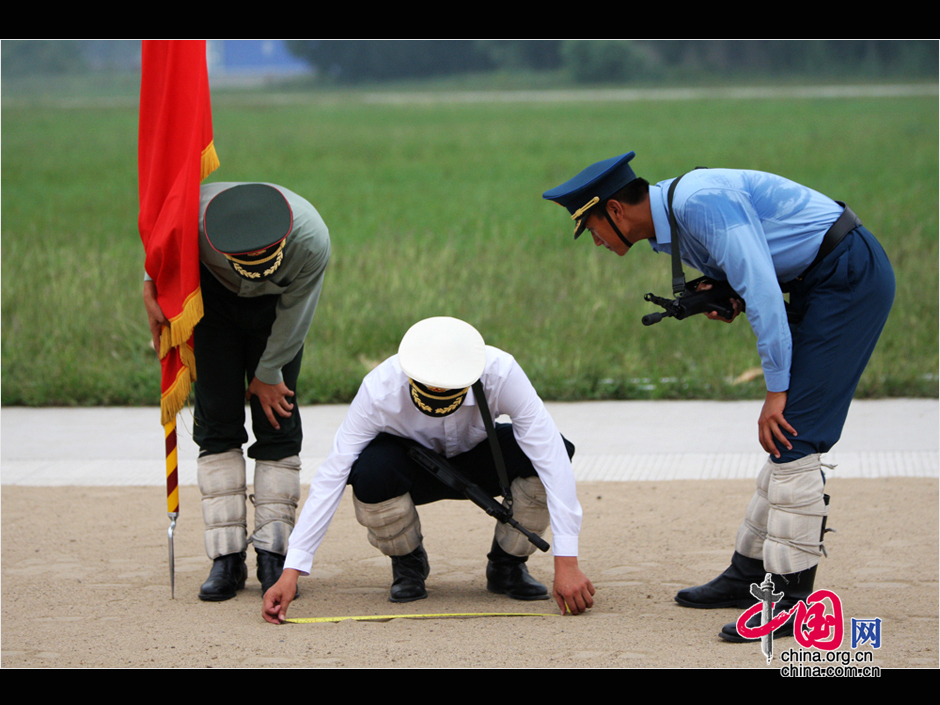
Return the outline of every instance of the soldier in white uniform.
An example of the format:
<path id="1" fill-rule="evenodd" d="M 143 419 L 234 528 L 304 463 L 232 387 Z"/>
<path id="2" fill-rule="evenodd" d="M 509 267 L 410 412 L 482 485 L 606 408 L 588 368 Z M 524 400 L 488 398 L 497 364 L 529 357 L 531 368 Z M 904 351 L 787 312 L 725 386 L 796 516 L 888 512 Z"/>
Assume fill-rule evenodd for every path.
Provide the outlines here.
<path id="1" fill-rule="evenodd" d="M 427 598 L 425 582 L 430 570 L 416 506 L 443 499 L 466 499 L 408 458 L 408 444 L 416 443 L 447 458 L 452 465 L 493 497 L 502 493 L 476 390 L 482 389 L 492 419 L 506 414 L 513 423 L 494 426 L 513 500 L 513 517 L 527 530 L 539 536 L 551 525 L 555 573 L 552 593 L 561 610 L 578 614 L 593 606 L 594 587 L 578 565 L 578 538 L 582 516 L 570 460 L 575 448 L 563 438 L 522 369 L 510 354 L 485 344 L 481 335 L 470 325 L 454 318 L 434 317 L 413 325 L 402 339 L 398 354 L 383 362 L 365 378 L 335 438 L 331 453 L 315 475 L 308 497 L 291 537 L 282 578 L 265 595 L 263 613 L 268 622 L 281 623 L 296 593 L 298 577 L 310 574 L 315 554 L 348 484 L 353 488 L 356 517 L 366 528 L 370 543 L 392 559 L 393 581 L 389 599 L 398 603 Z M 522 600 L 548 599 L 548 590 L 528 573 L 525 562 L 536 547 L 523 534 L 504 523 L 497 523 L 486 571 L 488 590 Z"/>

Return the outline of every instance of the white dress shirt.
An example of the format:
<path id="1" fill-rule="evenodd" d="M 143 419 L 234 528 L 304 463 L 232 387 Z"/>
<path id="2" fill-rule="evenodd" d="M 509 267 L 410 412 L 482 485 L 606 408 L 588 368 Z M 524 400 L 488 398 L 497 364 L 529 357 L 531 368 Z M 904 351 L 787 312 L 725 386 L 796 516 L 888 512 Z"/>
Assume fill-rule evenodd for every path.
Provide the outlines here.
<path id="1" fill-rule="evenodd" d="M 309 575 L 315 553 L 342 498 L 351 467 L 364 448 L 381 432 L 411 439 L 449 458 L 468 451 L 486 440 L 486 432 L 472 388 L 461 408 L 442 418 L 431 417 L 419 411 L 410 399 L 409 380 L 399 365 L 397 355 L 388 359 L 366 376 L 335 437 L 330 455 L 320 467 L 311 484 L 309 495 L 290 538 L 285 566 Z M 486 364 L 481 379 L 493 419 L 505 414 L 511 418 L 516 441 L 532 463 L 546 489 L 553 539 L 552 553 L 557 556 L 577 556 L 582 512 L 577 496 L 572 466 L 559 431 L 528 378 L 512 356 L 488 345 Z"/>

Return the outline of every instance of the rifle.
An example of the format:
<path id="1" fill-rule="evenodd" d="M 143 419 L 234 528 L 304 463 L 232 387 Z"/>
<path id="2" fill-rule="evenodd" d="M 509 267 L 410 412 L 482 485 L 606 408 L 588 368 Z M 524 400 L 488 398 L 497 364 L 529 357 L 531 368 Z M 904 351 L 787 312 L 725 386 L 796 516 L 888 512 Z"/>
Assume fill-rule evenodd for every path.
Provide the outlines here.
<path id="1" fill-rule="evenodd" d="M 652 325 L 670 316 L 680 320 L 699 313 L 717 312 L 720 317 L 730 320 L 734 315 L 734 309 L 729 299 L 736 298 L 742 303 L 741 311 L 745 310 L 743 300 L 727 282 L 714 280 L 707 277 L 701 277 L 695 280 L 685 283 L 683 292 L 674 299 L 670 299 L 647 293 L 643 299 L 664 308 L 663 313 L 654 313 L 643 316 L 642 323 L 647 326 Z M 695 291 L 700 283 L 709 283 L 713 287 L 707 290 Z"/>
<path id="2" fill-rule="evenodd" d="M 495 519 L 516 529 L 541 551 L 549 551 L 550 545 L 540 537 L 526 529 L 513 518 L 511 510 L 491 497 L 481 488 L 466 477 L 442 456 L 416 443 L 410 443 L 408 450 L 409 457 L 447 486 L 461 493 Z"/>
<path id="3" fill-rule="evenodd" d="M 686 283 L 680 255 L 680 231 L 673 207 L 673 198 L 677 185 L 684 175 L 679 175 L 670 185 L 667 195 L 667 203 L 671 240 L 673 299 L 655 296 L 651 293 L 645 294 L 645 300 L 663 307 L 665 312 L 648 314 L 642 318 L 642 323 L 648 327 L 667 317 L 673 317 L 680 320 L 699 313 L 716 312 L 723 318 L 730 320 L 734 317 L 734 309 L 729 299 L 735 298 L 741 301 L 743 311 L 744 301 L 726 281 L 718 281 L 705 276 Z M 708 290 L 696 291 L 701 282 L 713 285 Z"/>

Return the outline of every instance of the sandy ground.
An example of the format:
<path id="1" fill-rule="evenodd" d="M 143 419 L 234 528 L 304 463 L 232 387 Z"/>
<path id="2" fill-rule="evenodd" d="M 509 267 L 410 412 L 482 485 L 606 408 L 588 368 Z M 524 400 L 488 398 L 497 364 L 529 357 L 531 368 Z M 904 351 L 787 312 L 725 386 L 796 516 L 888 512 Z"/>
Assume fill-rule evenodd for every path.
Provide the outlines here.
<path id="1" fill-rule="evenodd" d="M 289 618 L 350 616 L 524 612 L 542 616 L 486 616 L 272 625 L 262 620 L 260 589 L 249 552 L 249 584 L 233 601 L 205 604 L 195 596 L 210 567 L 203 549 L 198 490 L 190 485 L 181 489 L 182 514 L 176 533 L 176 598 L 170 599 L 167 550 L 167 516 L 152 510 L 164 491 L 158 487 L 2 487 L 2 666 L 8 668 L 248 668 L 271 667 L 368 668 L 724 668 L 781 669 L 780 653 L 799 647 L 791 637 L 774 640 L 775 659 L 767 666 L 758 644 L 728 644 L 717 638 L 721 626 L 738 618 L 737 609 L 695 610 L 679 607 L 672 598 L 679 588 L 707 581 L 726 567 L 735 531 L 753 488 L 753 480 L 579 482 L 584 515 L 580 564 L 597 588 L 595 608 L 581 617 L 559 616 L 553 602 L 522 603 L 487 593 L 483 573 L 493 522 L 469 502 L 443 502 L 422 508 L 422 521 L 432 569 L 427 600 L 401 605 L 387 602 L 390 562 L 368 544 L 346 496 L 321 549 L 312 576 L 301 580 L 301 595 L 291 606 Z M 887 668 L 938 668 L 938 482 L 937 478 L 833 478 L 827 486 L 832 499 L 827 558 L 822 561 L 816 587 L 831 590 L 841 598 L 845 635 L 840 653 L 871 652 L 871 665 Z M 882 619 L 881 648 L 866 644 L 851 649 L 852 617 Z M 551 557 L 540 553 L 530 561 L 532 574 L 550 583 Z"/>

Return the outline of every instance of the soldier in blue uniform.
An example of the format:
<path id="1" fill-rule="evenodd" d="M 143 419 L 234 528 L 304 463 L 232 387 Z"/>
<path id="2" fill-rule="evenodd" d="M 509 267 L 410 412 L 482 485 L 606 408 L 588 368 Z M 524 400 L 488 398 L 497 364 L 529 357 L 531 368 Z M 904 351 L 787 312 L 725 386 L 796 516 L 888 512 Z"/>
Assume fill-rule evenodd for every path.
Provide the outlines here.
<path id="1" fill-rule="evenodd" d="M 818 561 L 824 553 L 823 538 L 828 507 L 820 455 L 830 450 L 839 439 L 855 389 L 888 317 L 895 291 L 894 273 L 883 248 L 849 208 L 810 188 L 771 173 L 733 169 L 697 169 L 682 175 L 670 197 L 671 178 L 653 185 L 636 176 L 630 164 L 634 151 L 592 164 L 570 180 L 542 195 L 566 208 L 576 223 L 575 238 L 587 229 L 596 244 L 623 256 L 638 242 L 647 240 L 655 252 L 671 254 L 674 246 L 669 213 L 675 216 L 681 261 L 716 282 L 727 282 L 739 296 L 730 301 L 732 321 L 743 309 L 756 336 L 767 392 L 758 423 L 759 442 L 769 455 L 735 541 L 730 567 L 710 583 L 680 591 L 675 599 L 681 605 L 694 608 L 749 607 L 754 603 L 748 587 L 772 572 L 775 586 L 786 594 L 780 607 L 785 609 L 812 593 Z M 744 641 L 732 623 L 719 633 L 727 641 Z M 784 292 L 790 294 L 790 324 Z"/>

